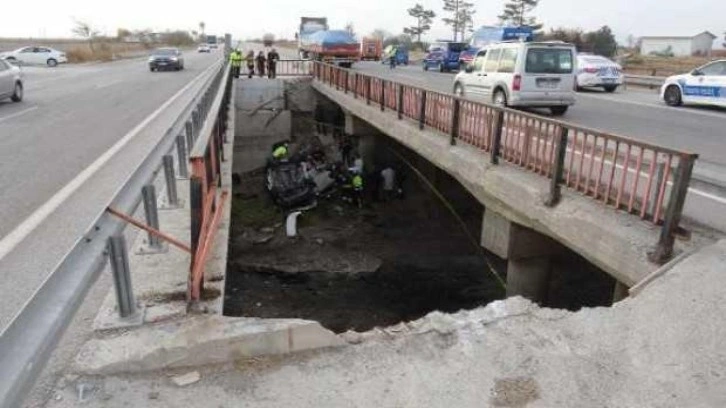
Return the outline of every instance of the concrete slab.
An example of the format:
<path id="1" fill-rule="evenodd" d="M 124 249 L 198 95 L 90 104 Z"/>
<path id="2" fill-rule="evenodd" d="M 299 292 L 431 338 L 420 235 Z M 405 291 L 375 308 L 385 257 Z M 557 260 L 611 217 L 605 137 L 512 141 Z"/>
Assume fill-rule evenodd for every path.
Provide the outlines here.
<path id="1" fill-rule="evenodd" d="M 248 318 L 230 318 L 219 316 L 191 316 L 181 321 L 144 327 L 115 337 L 94 339 L 85 344 L 76 358 L 74 372 L 91 375 L 137 372 L 225 363 L 245 358 L 293 353 L 313 349 L 345 345 L 344 341 L 315 322 L 291 319 L 283 320 Z"/>

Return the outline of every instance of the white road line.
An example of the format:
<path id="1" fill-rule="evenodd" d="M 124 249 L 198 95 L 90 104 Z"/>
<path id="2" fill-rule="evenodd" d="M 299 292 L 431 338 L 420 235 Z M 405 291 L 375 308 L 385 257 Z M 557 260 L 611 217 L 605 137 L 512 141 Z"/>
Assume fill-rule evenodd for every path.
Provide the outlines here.
<path id="1" fill-rule="evenodd" d="M 55 194 L 8 234 L 0 240 L 0 261 L 4 258 L 66 200 L 97 172 L 115 155 L 127 144 L 135 138 L 142 130 L 210 71 L 219 65 L 215 63 L 197 76 L 129 132 L 108 150 L 104 153 Z"/>
<path id="2" fill-rule="evenodd" d="M 40 107 L 36 106 L 34 106 L 29 108 L 16 112 L 5 117 L 0 118 L 0 123 L 10 119 L 15 118 L 30 112 L 37 110 Z"/>
<path id="3" fill-rule="evenodd" d="M 671 107 L 654 103 L 631 101 L 624 99 L 617 99 L 604 96 L 590 94 L 578 93 L 578 97 L 582 96 L 606 101 L 614 103 L 622 103 L 656 109 L 667 110 L 673 113 L 685 113 L 721 119 L 726 119 L 726 115 L 725 114 L 695 110 L 691 108 L 679 108 Z"/>

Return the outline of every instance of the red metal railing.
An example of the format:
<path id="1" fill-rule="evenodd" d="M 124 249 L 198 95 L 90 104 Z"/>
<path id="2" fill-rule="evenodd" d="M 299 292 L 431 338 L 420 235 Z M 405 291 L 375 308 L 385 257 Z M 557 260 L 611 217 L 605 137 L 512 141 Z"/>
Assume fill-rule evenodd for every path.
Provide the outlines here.
<path id="1" fill-rule="evenodd" d="M 324 64 L 315 64 L 313 71 L 315 78 L 356 98 L 364 98 L 368 104 L 379 105 L 382 110 L 390 109 L 397 112 L 399 117 L 417 121 L 421 129 L 428 127 L 446 134 L 453 144 L 463 142 L 490 153 L 492 162 L 497 163 L 501 159 L 552 180 L 547 205 L 555 205 L 561 197 L 560 187 L 564 186 L 619 210 L 625 211 L 657 225 L 663 225 L 660 241 L 652 260 L 662 262 L 671 256 L 675 231 L 678 227 L 693 168 L 698 155 L 574 125 L 534 114 L 464 99 L 452 95 L 403 84 L 350 70 Z"/>
<path id="2" fill-rule="evenodd" d="M 224 145 L 227 131 L 228 111 L 231 102 L 232 86 L 232 77 L 228 68 L 218 74 L 209 90 L 202 98 L 198 108 L 200 112 L 217 112 L 216 116 L 210 114 L 205 123 L 196 125 L 200 130 L 189 158 L 192 172 L 190 179 L 191 239 L 192 256 L 188 286 L 188 302 L 193 303 L 199 301 L 203 290 L 204 280 L 204 267 L 208 254 L 211 249 L 216 232 L 228 194 L 228 191 L 220 191 L 221 183 L 221 164 L 224 160 Z M 205 115 L 195 115 L 200 118 Z"/>

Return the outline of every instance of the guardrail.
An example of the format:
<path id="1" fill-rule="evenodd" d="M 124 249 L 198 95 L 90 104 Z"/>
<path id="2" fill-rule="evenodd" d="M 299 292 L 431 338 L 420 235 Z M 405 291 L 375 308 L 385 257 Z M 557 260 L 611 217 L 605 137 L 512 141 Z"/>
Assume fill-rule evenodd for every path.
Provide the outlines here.
<path id="1" fill-rule="evenodd" d="M 345 93 L 352 93 L 354 98 L 362 98 L 370 105 L 378 105 L 382 111 L 389 110 L 397 113 L 399 119 L 414 120 L 421 129 L 429 128 L 440 132 L 448 137 L 452 145 L 463 142 L 489 153 L 491 162 L 497 165 L 501 159 L 526 170 L 551 179 L 549 193 L 545 204 L 553 206 L 560 202 L 562 186 L 619 210 L 636 215 L 648 222 L 662 226 L 660 239 L 650 259 L 655 262 L 663 263 L 672 257 L 675 233 L 678 229 L 690 179 L 697 155 L 555 120 L 534 114 L 461 98 L 448 94 L 408 85 L 330 65 L 317 63 L 313 73 L 316 79 Z"/>
<path id="2" fill-rule="evenodd" d="M 88 230 L 75 244 L 0 336 L 0 407 L 19 407 L 26 392 L 30 389 L 84 298 L 88 290 L 109 261 L 113 272 L 120 315 L 124 318 L 134 314 L 136 306 L 131 285 L 127 252 L 123 232 L 128 222 L 150 233 L 147 251 L 152 252 L 160 250 L 161 240 L 193 254 L 189 283 L 190 301 L 201 291 L 200 272 L 213 235 L 214 222 L 224 201 L 224 194 L 218 199 L 208 194 L 201 200 L 205 213 L 199 211 L 198 189 L 192 188 L 191 200 L 196 206 L 191 213 L 192 232 L 199 231 L 192 237 L 190 246 L 159 231 L 154 184 L 158 171 L 163 168 L 166 181 L 168 204 L 178 204 L 173 153 L 176 152 L 180 177 L 188 176 L 187 163 L 190 156 L 193 167 L 192 186 L 204 182 L 198 179 L 206 177 L 208 192 L 214 190 L 209 187 L 208 180 L 219 182 L 219 164 L 230 99 L 231 82 L 228 66 L 221 61 L 209 68 L 213 74 L 208 75 L 199 91 L 159 142 L 119 189 Z M 134 220 L 131 216 L 143 200 L 147 223 Z M 201 148 L 204 152 L 203 156 L 197 155 Z"/>
<path id="3" fill-rule="evenodd" d="M 646 86 L 651 88 L 658 88 L 665 83 L 666 77 L 653 76 L 639 75 L 625 74 L 625 83 L 628 85 Z"/>

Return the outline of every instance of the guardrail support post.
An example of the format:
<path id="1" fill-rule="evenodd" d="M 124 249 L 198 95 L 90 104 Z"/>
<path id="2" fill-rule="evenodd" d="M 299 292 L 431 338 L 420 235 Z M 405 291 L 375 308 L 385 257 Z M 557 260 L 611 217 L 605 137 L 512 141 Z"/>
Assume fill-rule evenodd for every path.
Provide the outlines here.
<path id="1" fill-rule="evenodd" d="M 176 140 L 177 154 L 179 166 L 179 177 L 185 179 L 189 179 L 187 159 L 186 144 L 184 135 L 178 135 Z"/>
<path id="2" fill-rule="evenodd" d="M 344 77 L 345 77 L 344 89 L 344 93 L 347 94 L 349 90 L 349 71 L 344 71 L 345 73 Z"/>
<path id="3" fill-rule="evenodd" d="M 354 80 L 353 95 L 354 99 L 357 99 L 358 97 L 358 89 L 359 77 L 358 73 L 354 73 Z"/>
<path id="4" fill-rule="evenodd" d="M 422 90 L 421 93 L 421 101 L 419 115 L 419 126 L 420 130 L 424 130 L 425 128 L 425 123 L 426 105 L 427 95 L 426 91 Z"/>
<path id="5" fill-rule="evenodd" d="M 569 129 L 565 127 L 561 127 L 557 147 L 554 166 L 550 187 L 549 195 L 545 202 L 545 206 L 552 207 L 558 204 L 561 198 L 561 186 L 563 181 L 563 177 L 565 162 L 567 147 L 567 142 L 569 133 Z"/>
<path id="6" fill-rule="evenodd" d="M 143 201 L 147 225 L 159 231 L 159 222 L 156 197 L 155 189 L 154 185 L 147 185 L 142 188 Z M 148 245 L 151 250 L 160 250 L 162 247 L 159 237 L 151 233 L 148 233 Z"/>
<path id="7" fill-rule="evenodd" d="M 366 79 L 366 101 L 367 105 L 370 105 L 371 99 L 371 77 L 365 77 Z"/>
<path id="8" fill-rule="evenodd" d="M 662 229 L 659 241 L 654 252 L 648 255 L 651 261 L 659 264 L 663 264 L 672 258 L 676 230 L 678 229 L 691 178 L 696 157 L 683 155 L 680 158 L 678 166 L 674 176 L 674 180 Z"/>
<path id="9" fill-rule="evenodd" d="M 185 131 L 186 141 L 187 153 L 191 153 L 192 150 L 194 145 L 193 126 L 193 122 L 189 119 L 185 124 Z"/>
<path id="10" fill-rule="evenodd" d="M 456 140 L 459 136 L 460 109 L 461 105 L 461 101 L 457 98 L 455 98 L 453 108 L 452 115 L 452 119 L 450 139 L 451 146 L 456 145 Z"/>
<path id="11" fill-rule="evenodd" d="M 501 146 L 501 139 L 503 130 L 504 120 L 504 110 L 497 110 L 495 128 L 492 136 L 493 138 L 491 146 L 491 164 L 499 164 L 499 157 Z"/>
<path id="12" fill-rule="evenodd" d="M 163 158 L 163 165 L 165 177 L 166 184 L 167 198 L 168 201 L 167 205 L 172 208 L 176 208 L 179 207 L 179 201 L 178 197 L 175 173 L 174 166 L 174 160 L 172 155 L 164 155 Z"/>
<path id="13" fill-rule="evenodd" d="M 398 117 L 399 120 L 403 119 L 404 101 L 404 86 L 399 84 L 398 89 L 398 99 L 397 103 Z"/>
<path id="14" fill-rule="evenodd" d="M 195 176 L 190 179 L 190 212 L 191 220 L 190 235 L 190 245 L 192 250 L 191 259 L 188 293 L 188 303 L 199 299 L 192 299 L 192 282 L 194 277 L 191 274 L 196 264 L 199 260 L 197 259 L 199 244 L 200 246 L 201 233 L 203 218 L 203 181 Z"/>
<path id="15" fill-rule="evenodd" d="M 136 306 L 131 279 L 126 242 L 125 238 L 123 234 L 118 234 L 109 237 L 108 242 L 109 259 L 112 271 L 117 300 L 119 314 L 121 318 L 126 318 L 136 314 Z"/>

